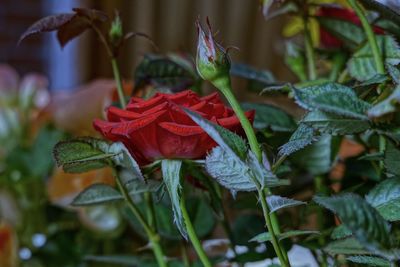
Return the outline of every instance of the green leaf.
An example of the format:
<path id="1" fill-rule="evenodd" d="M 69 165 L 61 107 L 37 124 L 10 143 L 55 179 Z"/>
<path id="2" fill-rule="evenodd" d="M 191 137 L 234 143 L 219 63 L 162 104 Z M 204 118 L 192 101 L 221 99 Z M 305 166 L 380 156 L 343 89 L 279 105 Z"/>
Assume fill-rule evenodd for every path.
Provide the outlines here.
<path id="1" fill-rule="evenodd" d="M 71 206 L 81 206 L 96 205 L 105 203 L 118 201 L 123 199 L 123 196 L 119 192 L 109 185 L 103 184 L 95 184 L 90 186 L 83 191 L 72 201 Z"/>
<path id="2" fill-rule="evenodd" d="M 139 166 L 130 154 L 128 150 L 123 143 L 119 142 L 110 144 L 103 140 L 88 137 L 68 141 L 60 142 L 54 147 L 54 154 L 56 161 L 59 166 L 62 166 L 65 172 L 84 172 L 89 170 L 101 168 L 107 166 L 119 166 L 128 170 L 132 179 L 139 179 L 145 181 Z"/>
<path id="3" fill-rule="evenodd" d="M 194 227 L 196 234 L 199 238 L 203 238 L 210 234 L 213 230 L 215 226 L 216 222 L 214 214 L 212 209 L 203 198 L 189 198 L 186 203 L 189 215 Z"/>
<path id="4" fill-rule="evenodd" d="M 325 134 L 325 135 L 320 136 L 319 140 L 311 145 L 302 150 L 295 153 L 292 158 L 292 161 L 299 166 L 305 169 L 313 175 L 317 175 L 329 172 L 336 160 L 340 145 L 341 138 L 340 138 Z"/>
<path id="5" fill-rule="evenodd" d="M 360 81 L 364 81 L 370 79 L 378 73 L 376 69 L 375 63 L 372 52 L 369 42 L 367 42 L 357 50 L 349 61 L 348 66 L 349 74 L 354 78 Z M 397 65 L 400 61 L 400 50 L 397 43 L 392 36 L 385 35 L 377 35 L 376 37 L 380 51 L 384 58 L 386 64 Z"/>
<path id="6" fill-rule="evenodd" d="M 232 157 L 232 154 L 227 152 L 223 148 L 219 147 L 215 147 L 211 152 L 206 158 L 205 166 L 208 173 L 220 184 L 231 191 L 233 194 L 237 191 L 253 191 L 257 189 L 253 181 L 257 179 L 248 165 L 243 161 L 236 157 Z M 263 184 L 269 187 L 277 186 L 283 183 L 275 177 L 269 177 Z"/>
<path id="7" fill-rule="evenodd" d="M 300 124 L 295 132 L 293 133 L 288 142 L 279 148 L 279 155 L 283 156 L 287 156 L 294 153 L 295 152 L 300 150 L 316 141 L 316 137 L 315 137 L 313 128 L 310 127 L 304 124 Z"/>
<path id="8" fill-rule="evenodd" d="M 259 233 L 265 231 L 265 223 L 262 216 L 252 213 L 245 213 L 235 219 L 232 225 L 232 229 L 234 240 L 236 245 L 242 245 L 251 247 L 255 247 L 257 244 L 248 243 L 250 239 Z"/>
<path id="9" fill-rule="evenodd" d="M 303 235 L 321 234 L 320 233 L 319 231 L 307 230 L 292 230 L 280 234 L 277 236 L 279 240 L 282 240 L 296 236 Z M 248 241 L 250 242 L 254 242 L 263 243 L 269 241 L 269 242 L 272 241 L 272 238 L 269 232 L 265 232 L 260 234 L 259 234 Z"/>
<path id="10" fill-rule="evenodd" d="M 376 86 L 380 84 L 382 84 L 389 80 L 388 76 L 383 74 L 376 74 L 371 78 L 369 79 L 354 85 L 353 88 L 358 90 L 360 92 L 364 90 L 367 90 L 374 86 Z"/>
<path id="11" fill-rule="evenodd" d="M 400 166 L 399 162 L 400 156 L 400 151 L 392 142 L 388 141 L 387 141 L 386 145 L 386 149 L 384 153 L 384 164 L 387 172 L 391 175 L 395 175 L 400 176 Z"/>
<path id="12" fill-rule="evenodd" d="M 394 178 L 389 178 L 380 183 L 371 190 L 366 196 L 366 201 L 377 210 L 381 214 L 384 219 L 391 221 L 396 221 L 400 220 L 400 177 Z"/>
<path id="13" fill-rule="evenodd" d="M 202 128 L 215 142 L 225 150 L 228 151 L 242 159 L 246 158 L 248 148 L 246 143 L 241 137 L 230 131 L 203 118 L 199 114 L 188 109 L 184 109 L 188 116 Z"/>
<path id="14" fill-rule="evenodd" d="M 359 157 L 358 160 L 375 161 L 380 161 L 384 159 L 384 153 L 382 152 L 376 152 L 367 154 L 364 155 Z"/>
<path id="15" fill-rule="evenodd" d="M 294 74 L 298 77 L 300 81 L 306 81 L 307 79 L 306 60 L 303 52 L 299 46 L 292 42 L 286 42 L 286 46 L 285 61 L 286 64 Z"/>
<path id="16" fill-rule="evenodd" d="M 342 224 L 336 227 L 335 227 L 331 234 L 331 239 L 342 239 L 348 237 L 352 235 L 352 232 L 344 225 Z"/>
<path id="17" fill-rule="evenodd" d="M 303 123 L 311 127 L 320 132 L 335 135 L 343 135 L 357 133 L 365 131 L 369 129 L 370 125 L 368 121 L 352 118 L 348 118 L 337 115 L 331 114 L 317 110 L 315 110 L 306 114 L 306 116 L 300 121 Z"/>
<path id="18" fill-rule="evenodd" d="M 400 71 L 398 67 L 391 64 L 387 64 L 386 67 L 389 74 L 394 83 L 398 85 L 400 84 Z"/>
<path id="19" fill-rule="evenodd" d="M 326 84 L 300 89 L 292 88 L 297 103 L 305 109 L 312 110 L 319 110 L 341 116 L 343 116 L 363 120 L 368 120 L 366 113 L 371 105 L 368 103 L 358 98 L 358 97 L 352 89 L 348 87 L 334 83 L 324 83 Z"/>
<path id="20" fill-rule="evenodd" d="M 116 155 L 112 158 L 114 163 L 115 164 L 124 168 L 128 170 L 130 174 L 134 177 L 129 180 L 136 179 L 138 179 L 144 181 L 144 178 L 141 172 L 140 168 L 138 164 L 131 155 L 127 148 L 125 146 L 122 142 L 117 142 L 112 144 L 112 145 L 108 147 L 104 147 L 104 152 L 113 154 Z"/>
<path id="21" fill-rule="evenodd" d="M 45 177 L 49 175 L 52 171 L 54 167 L 54 161 L 51 155 L 53 148 L 60 139 L 62 139 L 64 134 L 59 130 L 49 127 L 41 128 L 32 145 L 25 155 L 18 152 L 18 158 L 20 158 L 22 162 L 18 163 L 24 166 L 18 166 L 19 170 L 20 169 L 25 167 L 29 173 L 29 175 L 32 175 L 36 177 Z"/>
<path id="22" fill-rule="evenodd" d="M 141 181 L 143 180 L 137 179 L 133 179 L 127 183 L 126 186 L 128 191 L 131 196 L 147 192 L 156 192 L 160 189 L 162 185 L 163 184 L 158 181 L 154 180 Z"/>
<path id="23" fill-rule="evenodd" d="M 372 107 L 368 110 L 368 116 L 373 118 L 380 117 L 386 114 L 391 113 L 396 111 L 396 107 L 400 102 L 400 85 L 398 85 L 390 95 L 382 101 L 378 103 Z M 388 88 L 384 89 L 388 91 Z"/>
<path id="24" fill-rule="evenodd" d="M 180 91 L 190 87 L 191 88 L 199 87 L 200 79 L 195 70 L 194 62 L 187 56 L 183 56 L 175 54 L 171 54 L 166 56 L 151 54 L 146 54 L 143 59 L 139 64 L 135 71 L 134 77 L 135 81 L 135 90 L 139 90 L 143 87 L 149 85 L 155 86 L 157 88 L 167 88 L 174 92 Z"/>
<path id="25" fill-rule="evenodd" d="M 296 128 L 296 124 L 292 116 L 287 113 L 281 109 L 271 105 L 265 104 L 247 103 L 243 103 L 242 107 L 247 110 L 256 110 L 254 124 L 255 129 L 262 129 L 269 128 L 276 132 L 293 132 Z"/>
<path id="26" fill-rule="evenodd" d="M 364 249 L 363 245 L 356 239 L 352 237 L 348 238 L 347 238 L 334 241 L 329 243 L 323 250 L 327 253 L 332 255 L 345 254 L 343 255 L 362 254 L 370 254 L 370 252 L 369 251 Z"/>
<path id="27" fill-rule="evenodd" d="M 187 240 L 187 235 L 186 228 L 181 209 L 180 210 L 181 192 L 182 188 L 180 184 L 182 161 L 180 160 L 172 160 L 166 159 L 161 161 L 161 165 L 163 180 L 165 184 L 170 197 L 174 218 L 174 222 L 183 237 Z"/>
<path id="28" fill-rule="evenodd" d="M 291 160 L 295 164 L 301 168 L 306 170 L 313 175 L 318 175 L 326 173 L 330 171 L 336 156 L 339 144 L 336 139 L 330 135 L 322 135 L 318 141 L 311 145 L 293 154 Z"/>
<path id="29" fill-rule="evenodd" d="M 359 45 L 365 40 L 365 36 L 364 32 L 361 27 L 349 21 L 337 18 L 329 17 L 324 17 L 318 16 L 317 19 L 320 24 L 324 29 L 337 38 L 344 42 L 344 44 L 351 48 L 355 48 Z"/>
<path id="30" fill-rule="evenodd" d="M 379 257 L 369 256 L 361 256 L 359 255 L 355 256 L 350 256 L 345 259 L 354 263 L 377 267 L 390 267 L 392 266 L 391 262 L 385 259 Z"/>
<path id="31" fill-rule="evenodd" d="M 230 74 L 234 76 L 236 76 L 250 80 L 255 81 L 263 85 L 264 86 L 269 85 L 275 83 L 275 79 L 271 72 L 264 70 L 260 70 L 256 69 L 251 66 L 245 64 L 235 63 L 231 65 Z"/>
<path id="32" fill-rule="evenodd" d="M 275 195 L 269 195 L 271 196 L 267 196 L 267 203 L 269 207 L 270 211 L 270 213 L 272 213 L 278 210 L 283 208 L 287 208 L 306 204 L 305 202 Z"/>
<path id="33" fill-rule="evenodd" d="M 85 172 L 90 170 L 102 168 L 109 165 L 109 160 L 116 154 L 110 153 L 105 153 L 101 150 L 85 140 L 81 140 L 73 140 L 60 142 L 55 146 L 54 151 L 54 156 L 56 160 L 58 166 L 62 166 L 65 172 L 69 172 L 73 173 L 78 172 Z M 104 141 L 98 139 L 96 142 L 101 142 L 107 145 Z"/>
<path id="34" fill-rule="evenodd" d="M 259 163 L 252 152 L 250 152 L 246 161 L 243 161 L 236 157 L 232 157 L 232 154 L 219 147 L 215 147 L 206 158 L 205 166 L 208 173 L 220 184 L 230 190 L 234 194 L 238 191 L 252 191 L 256 190 L 255 181 L 259 182 L 261 186 L 272 187 L 283 185 L 287 185 L 287 181 L 278 179 L 272 173 Z"/>
<path id="35" fill-rule="evenodd" d="M 351 230 L 357 240 L 367 249 L 373 252 L 386 250 L 391 247 L 390 226 L 372 206 L 358 195 L 348 193 L 332 197 L 320 197 L 318 196 L 314 197 L 314 201 L 335 213 L 346 227 Z"/>

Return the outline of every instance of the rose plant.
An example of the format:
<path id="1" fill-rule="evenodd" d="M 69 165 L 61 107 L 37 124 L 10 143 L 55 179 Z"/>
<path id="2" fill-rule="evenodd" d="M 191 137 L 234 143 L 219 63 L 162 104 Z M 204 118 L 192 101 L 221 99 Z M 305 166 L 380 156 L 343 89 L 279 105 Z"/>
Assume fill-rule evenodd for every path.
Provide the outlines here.
<path id="1" fill-rule="evenodd" d="M 72 202 L 72 206 L 118 205 L 134 232 L 149 243 L 145 247 L 153 252 L 149 260 L 143 252 L 131 257 L 112 255 L 89 255 L 86 261 L 144 266 L 149 263 L 161 266 L 207 266 L 245 264 L 266 259 L 265 266 L 300 266 L 304 263 L 322 266 L 397 266 L 400 256 L 398 239 L 400 214 L 399 126 L 398 117 L 400 62 L 399 34 L 400 14 L 376 0 L 340 1 L 342 6 L 334 6 L 315 0 L 289 0 L 283 1 L 263 0 L 262 5 L 266 20 L 285 14 L 294 18 L 300 23 L 298 35 L 287 40 L 285 61 L 299 81 L 277 81 L 271 73 L 231 61 L 227 50 L 216 41 L 208 19 L 206 31 L 197 21 L 198 39 L 195 65 L 184 55 L 147 55 L 135 71 L 134 94 L 146 87 L 152 88 L 143 98 L 126 97 L 117 64 L 120 48 L 134 33 L 125 34 L 118 14 L 112 19 L 101 11 L 74 8 L 74 12 L 46 17 L 32 25 L 22 36 L 21 40 L 32 34 L 56 30 L 61 46 L 87 29 L 93 29 L 109 53 L 119 94 L 119 103 L 107 107 L 105 119 L 94 119 L 93 126 L 104 138 L 84 137 L 62 141 L 55 146 L 54 157 L 65 172 L 78 173 L 108 167 L 112 168 L 116 189 L 112 184 L 94 184 L 83 191 Z M 278 95 L 285 100 L 283 107 L 260 103 L 239 103 L 232 91 L 231 76 L 238 76 L 247 80 L 251 89 L 268 98 Z M 229 245 L 228 252 L 213 254 L 200 240 L 224 235 Z M 212 94 L 201 97 L 201 78 L 218 89 Z M 295 117 L 283 108 L 294 102 L 302 109 Z M 295 249 L 303 247 L 310 255 L 307 259 L 296 257 Z M 187 240 L 199 259 L 191 256 Z M 221 95 L 228 101 L 230 108 L 221 101 Z M 217 220 L 222 230 L 214 230 Z M 102 32 L 102 26 L 108 27 L 107 35 Z M 246 252 L 240 251 L 240 245 L 246 246 Z M 318 34 L 321 39 L 321 45 L 316 38 Z"/>

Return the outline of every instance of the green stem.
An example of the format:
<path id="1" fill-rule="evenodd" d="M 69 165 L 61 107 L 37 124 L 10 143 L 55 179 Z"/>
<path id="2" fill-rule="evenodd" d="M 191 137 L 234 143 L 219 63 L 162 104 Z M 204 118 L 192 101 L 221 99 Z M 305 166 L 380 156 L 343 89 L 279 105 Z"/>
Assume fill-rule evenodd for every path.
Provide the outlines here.
<path id="1" fill-rule="evenodd" d="M 379 152 L 384 153 L 386 148 L 386 141 L 385 136 L 384 138 L 381 134 L 379 137 Z M 381 177 L 384 172 L 384 162 L 382 159 L 379 163 L 379 170 Z"/>
<path id="2" fill-rule="evenodd" d="M 231 82 L 229 77 L 223 77 L 220 79 L 216 80 L 214 84 L 224 95 L 228 101 L 234 111 L 240 122 L 244 130 L 248 140 L 251 149 L 257 158 L 261 163 L 262 159 L 262 154 L 261 149 L 259 145 L 252 125 L 246 116 L 242 108 L 232 92 Z"/>
<path id="3" fill-rule="evenodd" d="M 191 266 L 187 251 L 186 247 L 183 241 L 181 241 L 180 246 L 181 250 L 182 260 L 184 267 L 189 267 Z"/>
<path id="4" fill-rule="evenodd" d="M 345 65 L 346 61 L 346 56 L 341 52 L 337 52 L 333 57 L 333 64 L 331 72 L 329 78 L 330 81 L 334 82 L 340 77 L 341 71 Z"/>
<path id="5" fill-rule="evenodd" d="M 357 0 L 349 0 L 347 1 L 352 8 L 355 12 L 360 20 L 368 41 L 370 45 L 377 70 L 378 74 L 385 74 L 384 62 L 378 46 L 377 40 L 374 33 L 372 28 L 366 17 L 366 16 L 362 8 L 356 1 Z"/>
<path id="6" fill-rule="evenodd" d="M 195 250 L 201 261 L 205 267 L 210 267 L 212 266 L 196 234 L 192 223 L 189 217 L 189 215 L 186 208 L 184 195 L 182 194 L 180 202 L 180 207 L 184 221 L 185 223 L 189 238 Z"/>
<path id="7" fill-rule="evenodd" d="M 282 267 L 290 267 L 290 264 L 287 257 L 282 251 L 284 251 L 280 244 L 276 234 L 271 220 L 269 208 L 266 200 L 266 196 L 263 190 L 262 189 L 258 189 L 259 197 L 261 204 L 265 221 L 267 226 L 267 229 L 271 236 L 271 241 L 279 260 Z"/>
<path id="8" fill-rule="evenodd" d="M 146 210 L 147 221 L 150 227 L 154 230 L 156 230 L 157 229 L 156 220 L 152 196 L 150 192 L 145 192 L 144 194 L 144 198 L 146 202 L 147 209 Z"/>
<path id="9" fill-rule="evenodd" d="M 240 122 L 244 130 L 246 135 L 249 142 L 250 147 L 252 151 L 256 156 L 259 161 L 262 162 L 262 152 L 257 140 L 254 130 L 250 122 L 246 116 L 242 108 L 232 92 L 231 81 L 229 76 L 224 76 L 217 79 L 212 82 L 224 95 L 228 101 L 234 111 Z M 258 181 L 254 180 L 254 182 L 258 189 L 258 193 L 267 227 L 268 232 L 271 234 L 273 242 L 273 246 L 278 257 L 283 267 L 291 266 L 287 259 L 286 252 L 281 246 L 276 236 L 276 232 L 279 228 L 279 225 L 277 219 L 274 214 L 272 217 L 269 213 L 269 209 L 266 203 L 266 196 L 264 191 L 261 187 Z M 271 217 L 275 218 L 271 221 Z"/>
<path id="10" fill-rule="evenodd" d="M 309 29 L 309 24 L 308 15 L 304 15 L 306 16 L 303 16 L 304 28 L 304 36 L 305 48 L 307 63 L 308 71 L 308 75 L 310 80 L 315 80 L 317 77 L 315 59 L 315 55 L 312 41 Z"/>
<path id="11" fill-rule="evenodd" d="M 165 260 L 164 254 L 161 247 L 159 242 L 160 238 L 158 234 L 154 232 L 148 224 L 143 216 L 131 198 L 128 191 L 127 191 L 126 187 L 124 187 L 119 177 L 120 176 L 116 176 L 116 181 L 117 185 L 121 192 L 123 196 L 125 201 L 132 212 L 142 226 L 148 237 L 151 243 L 151 247 L 155 256 L 159 266 L 163 267 L 167 267 L 167 264 Z"/>
<path id="12" fill-rule="evenodd" d="M 380 51 L 376 37 L 370 24 L 367 19 L 364 11 L 362 7 L 354 0 L 348 0 L 349 4 L 356 13 L 360 20 L 365 33 L 367 37 L 368 42 L 370 45 L 374 60 L 377 70 L 378 74 L 386 74 L 383 57 Z M 383 152 L 386 146 L 386 141 L 381 135 L 379 138 L 379 152 Z M 381 173 L 383 168 L 383 163 L 381 160 L 380 165 Z M 378 87 L 378 92 L 382 90 L 383 85 Z"/>
<path id="13" fill-rule="evenodd" d="M 320 175 L 314 178 L 314 182 L 315 192 L 317 193 L 321 193 L 325 195 L 326 195 L 326 188 L 324 182 L 324 176 Z M 324 229 L 325 221 L 324 214 L 322 209 L 319 205 L 317 208 L 317 224 L 319 228 L 320 229 Z M 326 267 L 327 265 L 327 261 L 326 256 L 322 250 L 321 252 L 321 256 L 319 260 L 320 266 L 322 267 Z M 320 247 L 324 247 L 325 245 L 325 241 L 323 235 L 321 235 L 318 239 L 318 243 Z"/>
<path id="14" fill-rule="evenodd" d="M 120 103 L 123 109 L 124 108 L 126 107 L 126 104 L 123 87 L 118 65 L 116 58 L 113 57 L 111 60 L 112 67 L 115 80 L 116 81 L 117 89 L 118 94 Z"/>

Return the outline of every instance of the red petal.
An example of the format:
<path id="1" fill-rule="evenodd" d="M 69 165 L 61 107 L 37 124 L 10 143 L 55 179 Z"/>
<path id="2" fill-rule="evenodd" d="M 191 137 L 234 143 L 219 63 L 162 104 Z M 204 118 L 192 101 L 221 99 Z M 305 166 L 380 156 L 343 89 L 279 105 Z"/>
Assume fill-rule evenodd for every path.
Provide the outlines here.
<path id="1" fill-rule="evenodd" d="M 129 110 L 139 113 L 142 113 L 166 101 L 166 99 L 165 97 L 161 95 L 158 95 L 148 100 L 143 101 L 134 103 L 128 104 L 126 109 Z"/>
<path id="2" fill-rule="evenodd" d="M 174 134 L 181 136 L 190 136 L 198 134 L 204 133 L 204 131 L 200 126 L 196 126 L 186 125 L 170 122 L 162 122 L 158 125 L 164 129 Z"/>
<path id="3" fill-rule="evenodd" d="M 119 122 L 125 120 L 133 120 L 141 117 L 141 114 L 132 111 L 120 109 L 116 107 L 112 106 L 110 106 L 107 110 L 107 119 L 112 122 Z"/>
<path id="4" fill-rule="evenodd" d="M 200 99 L 203 101 L 212 102 L 210 103 L 218 104 L 222 103 L 221 99 L 218 93 L 219 92 L 215 92 L 211 94 L 203 97 Z"/>
<path id="5" fill-rule="evenodd" d="M 163 110 L 148 116 L 144 116 L 140 118 L 133 121 L 122 122 L 117 124 L 112 130 L 111 133 L 116 135 L 127 136 L 131 135 L 133 132 L 138 130 L 152 123 L 158 119 L 158 118 L 164 114 L 166 114 L 166 110 Z"/>

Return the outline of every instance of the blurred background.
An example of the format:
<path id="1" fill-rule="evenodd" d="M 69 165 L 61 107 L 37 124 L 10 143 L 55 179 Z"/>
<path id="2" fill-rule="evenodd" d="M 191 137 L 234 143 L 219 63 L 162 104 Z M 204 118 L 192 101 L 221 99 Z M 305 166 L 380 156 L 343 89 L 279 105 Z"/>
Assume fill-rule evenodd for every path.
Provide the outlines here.
<path id="1" fill-rule="evenodd" d="M 73 7 L 86 7 L 105 11 L 111 18 L 117 9 L 123 22 L 124 32 L 143 32 L 151 38 L 157 47 L 157 52 L 149 41 L 143 38 L 132 38 L 124 47 L 119 56 L 119 63 L 124 80 L 132 83 L 135 69 L 147 53 L 164 54 L 174 52 L 182 52 L 195 56 L 197 33 L 195 22 L 199 17 L 204 24 L 208 16 L 219 41 L 225 46 L 235 46 L 240 50 L 232 50 L 231 56 L 233 61 L 272 71 L 277 79 L 287 80 L 291 77 L 281 58 L 285 48 L 281 35 L 283 22 L 280 18 L 266 22 L 262 15 L 259 1 L 227 0 L 192 0 L 127 0 L 123 1 L 83 0 L 0 0 L 0 267 L 36 267 L 83 266 L 82 259 L 88 255 L 108 254 L 135 251 L 143 246 L 142 238 L 127 225 L 123 217 L 128 215 L 116 205 L 102 205 L 86 208 L 71 208 L 70 203 L 77 194 L 94 183 L 114 184 L 110 168 L 106 168 L 81 174 L 67 174 L 55 166 L 52 151 L 56 142 L 76 136 L 97 136 L 92 126 L 93 119 L 103 117 L 105 107 L 116 101 L 112 71 L 109 59 L 103 46 L 90 29 L 61 49 L 54 32 L 31 36 L 18 45 L 18 39 L 34 22 L 46 16 L 62 13 L 71 13 Z M 235 79 L 235 86 L 240 98 L 249 98 L 244 81 Z M 168 225 L 172 225 L 171 209 L 158 205 L 157 210 L 167 213 Z M 174 227 L 170 227 L 175 231 L 168 235 L 175 238 L 179 236 Z M 205 221 L 211 231 L 215 221 Z M 127 84 L 127 95 L 132 89 L 132 84 Z M 214 220 L 210 210 L 210 216 L 200 216 Z M 252 96 L 263 102 L 255 92 Z"/>
<path id="2" fill-rule="evenodd" d="M 116 10 L 120 11 L 124 27 L 127 30 L 143 32 L 150 36 L 159 49 L 160 53 L 183 51 L 194 55 L 197 35 L 194 23 L 199 16 L 204 22 L 208 15 L 214 31 L 218 32 L 217 37 L 225 46 L 235 46 L 241 50 L 231 52 L 233 61 L 249 64 L 257 67 L 271 70 L 278 79 L 286 76 L 284 64 L 279 58 L 283 52 L 284 46 L 280 43 L 282 19 L 276 19 L 266 22 L 262 15 L 259 1 L 225 0 L 216 1 L 212 0 L 195 0 L 191 1 L 181 0 L 164 1 L 160 0 L 131 0 L 127 1 L 83 0 L 1 0 L 0 7 L 0 62 L 11 64 L 21 74 L 33 71 L 45 74 L 50 80 L 50 87 L 52 91 L 70 89 L 95 78 L 104 77 L 112 77 L 111 67 L 103 47 L 91 31 L 72 41 L 63 50 L 59 47 L 54 32 L 29 38 L 17 46 L 18 37 L 34 22 L 44 16 L 57 13 L 69 13 L 73 7 L 89 7 L 105 11 L 111 16 Z M 120 59 L 121 71 L 125 79 L 132 78 L 134 68 L 142 58 L 143 54 L 155 51 L 146 39 L 134 38 L 125 47 Z"/>

